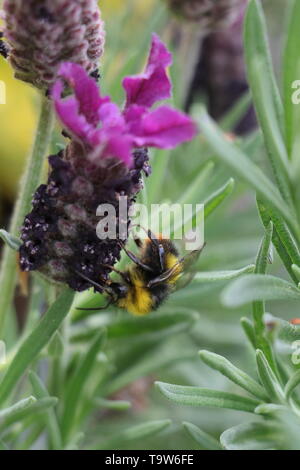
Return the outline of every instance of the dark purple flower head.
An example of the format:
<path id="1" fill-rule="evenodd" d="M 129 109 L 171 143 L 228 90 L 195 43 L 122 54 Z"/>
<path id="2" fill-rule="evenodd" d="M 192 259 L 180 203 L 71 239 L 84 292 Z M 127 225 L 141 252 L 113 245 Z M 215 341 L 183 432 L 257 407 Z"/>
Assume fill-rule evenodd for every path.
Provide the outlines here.
<path id="1" fill-rule="evenodd" d="M 101 164 L 102 159 L 108 157 L 117 158 L 130 167 L 133 161 L 132 156 L 134 148 L 145 147 L 173 148 L 180 144 L 193 138 L 197 132 L 194 122 L 185 114 L 168 106 L 162 106 L 153 111 L 149 110 L 156 101 L 169 98 L 171 94 L 171 84 L 166 70 L 172 61 L 171 54 L 157 36 L 153 34 L 151 50 L 145 72 L 140 75 L 124 78 L 123 85 L 127 96 L 125 108 L 123 111 L 107 97 L 102 97 L 96 84 L 86 73 L 82 67 L 72 63 L 64 63 L 59 70 L 59 79 L 53 87 L 52 94 L 56 111 L 63 125 L 71 135 L 74 140 L 78 141 L 85 147 L 89 159 L 95 164 Z M 73 91 L 73 95 L 63 98 L 66 83 Z"/>

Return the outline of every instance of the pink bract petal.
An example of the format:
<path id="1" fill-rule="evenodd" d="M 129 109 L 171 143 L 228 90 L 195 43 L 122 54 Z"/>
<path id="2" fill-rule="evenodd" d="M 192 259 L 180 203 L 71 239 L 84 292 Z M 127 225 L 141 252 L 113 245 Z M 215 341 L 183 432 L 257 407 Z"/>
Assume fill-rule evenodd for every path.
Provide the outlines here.
<path id="1" fill-rule="evenodd" d="M 182 143 L 193 139 L 197 134 L 197 127 L 191 118 L 185 114 L 167 106 L 163 106 L 153 111 L 145 113 L 141 118 L 140 122 L 132 120 L 129 124 L 131 132 L 135 135 L 134 141 L 137 146 L 152 146 L 166 149 L 173 148 Z"/>
<path id="2" fill-rule="evenodd" d="M 117 131 L 111 129 L 111 130 L 106 131 L 103 129 L 98 132 L 98 145 L 94 147 L 94 151 L 89 154 L 90 160 L 97 164 L 101 159 L 110 157 L 117 158 L 123 162 L 130 167 L 132 163 L 132 154 L 133 140 L 130 135 L 122 134 Z"/>
<path id="3" fill-rule="evenodd" d="M 90 137 L 93 132 L 94 132 L 95 128 L 89 123 L 84 115 L 80 113 L 79 104 L 75 97 L 71 96 L 71 97 L 64 99 L 60 99 L 64 88 L 63 84 L 59 79 L 55 84 L 52 91 L 52 97 L 54 100 L 54 104 L 56 112 L 64 127 L 66 127 L 75 138 L 91 144 Z"/>
<path id="4" fill-rule="evenodd" d="M 82 67 L 77 64 L 67 62 L 62 64 L 58 72 L 59 76 L 67 81 L 70 87 L 74 89 L 75 95 L 78 101 L 80 114 L 84 115 L 87 121 L 97 127 L 99 120 L 98 112 L 102 104 L 111 100 L 108 97 L 102 98 L 98 87 L 94 79 L 91 78 Z"/>
<path id="5" fill-rule="evenodd" d="M 156 102 L 171 97 L 171 88 L 172 88 L 170 80 L 165 69 L 172 63 L 172 56 L 164 44 L 156 34 L 153 34 L 152 39 L 152 44 L 146 69 L 144 73 L 138 75 L 126 77 L 123 81 L 123 86 L 127 94 L 126 108 L 134 104 L 150 107 Z"/>

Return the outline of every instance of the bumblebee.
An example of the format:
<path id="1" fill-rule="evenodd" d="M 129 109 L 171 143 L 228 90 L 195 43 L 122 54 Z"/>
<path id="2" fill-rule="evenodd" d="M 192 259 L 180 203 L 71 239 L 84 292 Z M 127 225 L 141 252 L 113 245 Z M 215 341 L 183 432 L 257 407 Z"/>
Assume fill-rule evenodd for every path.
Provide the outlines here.
<path id="1" fill-rule="evenodd" d="M 109 298 L 109 303 L 100 309 L 105 309 L 112 304 L 129 312 L 134 315 L 145 315 L 159 308 L 168 297 L 178 286 L 179 279 L 181 280 L 187 268 L 197 260 L 204 246 L 201 249 L 192 251 L 185 256 L 181 258 L 173 242 L 169 239 L 164 238 L 160 235 L 156 236 L 149 230 L 147 239 L 143 242 L 139 239 L 134 240 L 139 249 L 139 256 L 137 256 L 129 250 L 122 244 L 123 249 L 132 262 L 126 270 L 120 271 L 112 267 L 109 267 L 120 276 L 121 280 L 120 282 L 109 281 L 104 291 Z M 192 278 L 192 273 L 186 275 L 188 283 Z M 77 273 L 87 280 L 84 275 Z M 96 310 L 94 309 L 80 309 L 81 310 Z M 95 287 L 99 287 L 94 281 Z"/>

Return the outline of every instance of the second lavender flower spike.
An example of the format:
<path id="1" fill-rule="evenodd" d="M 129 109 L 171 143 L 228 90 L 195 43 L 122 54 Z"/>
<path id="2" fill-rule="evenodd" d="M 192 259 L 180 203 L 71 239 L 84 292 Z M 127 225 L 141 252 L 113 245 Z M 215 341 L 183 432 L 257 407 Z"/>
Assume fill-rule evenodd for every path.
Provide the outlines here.
<path id="1" fill-rule="evenodd" d="M 96 0 L 4 0 L 4 8 L 5 24 L 4 35 L 9 47 L 8 57 L 15 71 L 16 78 L 30 83 L 39 88 L 47 89 L 54 83 L 59 66 L 64 61 L 68 60 L 80 64 L 89 74 L 96 74 L 99 66 L 99 60 L 103 53 L 105 38 L 104 28 L 99 8 Z"/>

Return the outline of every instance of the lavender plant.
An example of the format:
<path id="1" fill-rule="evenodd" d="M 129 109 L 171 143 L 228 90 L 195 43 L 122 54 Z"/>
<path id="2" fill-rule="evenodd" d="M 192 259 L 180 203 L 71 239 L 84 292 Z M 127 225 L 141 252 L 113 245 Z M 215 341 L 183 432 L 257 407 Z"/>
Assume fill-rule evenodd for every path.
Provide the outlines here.
<path id="1" fill-rule="evenodd" d="M 196 101 L 191 109 L 194 120 L 167 104 L 150 110 L 156 101 L 169 98 L 171 89 L 169 74 L 171 55 L 161 40 L 155 34 L 146 67 L 141 75 L 134 75 L 144 62 L 147 45 L 154 30 L 161 32 L 170 15 L 162 4 L 154 4 L 151 20 L 137 26 L 133 38 L 130 18 L 115 16 L 113 22 L 107 21 L 106 55 L 102 59 L 102 76 L 98 87 L 96 70 L 100 55 L 87 57 L 89 35 L 102 52 L 103 28 L 95 2 L 81 2 L 91 15 L 81 15 L 71 9 L 80 25 L 74 37 L 85 41 L 79 55 L 61 56 L 59 42 L 42 52 L 58 51 L 49 76 L 41 72 L 39 56 L 32 55 L 33 42 L 26 58 L 26 71 L 20 76 L 20 63 L 13 60 L 24 49 L 6 33 L 12 63 L 19 78 L 25 79 L 41 89 L 44 105 L 31 165 L 21 191 L 12 229 L 0 232 L 6 246 L 2 264 L 0 315 L 7 359 L 0 366 L 0 449 L 222 449 L 299 449 L 299 398 L 296 388 L 299 383 L 297 340 L 300 336 L 296 310 L 299 293 L 300 270 L 297 173 L 297 138 L 298 108 L 291 103 L 291 85 L 298 73 L 297 27 L 300 13 L 298 2 L 293 2 L 284 54 L 284 92 L 281 97 L 273 72 L 263 11 L 259 1 L 251 0 L 245 22 L 245 44 L 248 78 L 260 128 L 242 138 L 228 137 L 245 112 L 244 98 L 216 124 Z M 96 207 L 103 202 L 115 203 L 120 193 L 149 205 L 160 202 L 205 203 L 206 249 L 192 269 L 191 283 L 182 283 L 159 310 L 144 317 L 134 317 L 112 306 L 99 311 L 99 303 L 104 305 L 101 284 L 129 263 L 120 246 L 113 240 L 105 244 L 95 236 Z M 54 16 L 63 2 L 45 2 L 43 12 L 36 17 L 36 2 L 26 2 L 26 11 L 32 26 L 42 28 L 46 35 L 54 29 L 71 33 L 61 40 L 68 42 L 74 33 L 63 25 L 64 15 Z M 31 280 L 24 324 L 20 329 L 12 300 L 17 274 L 16 254 L 20 250 L 20 267 L 30 273 Z M 170 69 L 173 86 L 173 105 L 180 107 L 184 66 L 175 50 L 175 66 Z M 8 30 L 14 30 L 17 10 L 9 9 L 25 7 L 25 2 L 9 1 Z M 48 124 L 53 121 L 52 104 L 64 131 L 64 138 Z M 49 174 L 42 180 L 42 167 L 49 152 Z M 161 393 L 175 403 L 189 406 L 174 406 L 162 398 Z M 195 119 L 202 134 L 195 139 Z M 136 37 L 145 38 L 140 47 L 136 48 Z M 120 84 L 124 76 L 125 104 Z M 104 89 L 112 98 L 103 97 Z M 95 20 L 94 29 L 88 20 Z"/>

